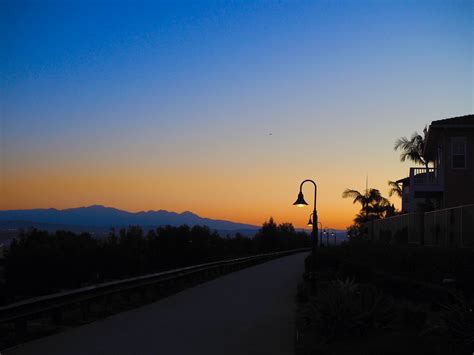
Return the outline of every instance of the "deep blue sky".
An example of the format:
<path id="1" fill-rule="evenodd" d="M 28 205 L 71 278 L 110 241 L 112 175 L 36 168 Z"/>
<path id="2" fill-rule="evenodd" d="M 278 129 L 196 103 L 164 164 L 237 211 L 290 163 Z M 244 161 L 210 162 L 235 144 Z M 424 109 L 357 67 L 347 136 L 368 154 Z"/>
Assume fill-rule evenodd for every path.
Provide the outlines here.
<path id="1" fill-rule="evenodd" d="M 399 135 L 408 135 L 434 120 L 473 112 L 473 1 L 348 1 L 221 1 L 167 2 L 113 1 L 2 1 L 0 5 L 1 53 L 2 177 L 7 196 L 0 208 L 43 207 L 63 207 L 91 203 L 102 203 L 128 209 L 149 209 L 191 210 L 203 214 L 255 223 L 269 214 L 286 216 L 286 194 L 301 177 L 313 176 L 327 186 L 322 195 L 328 205 L 328 218 L 338 225 L 354 211 L 339 195 L 344 187 L 362 188 L 367 171 L 374 185 L 384 191 L 388 179 L 397 179 L 408 173 L 391 148 Z M 262 200 L 271 201 L 275 209 L 251 209 L 256 190 Z M 272 180 L 269 187 L 283 191 L 281 196 L 259 189 L 261 179 Z"/>

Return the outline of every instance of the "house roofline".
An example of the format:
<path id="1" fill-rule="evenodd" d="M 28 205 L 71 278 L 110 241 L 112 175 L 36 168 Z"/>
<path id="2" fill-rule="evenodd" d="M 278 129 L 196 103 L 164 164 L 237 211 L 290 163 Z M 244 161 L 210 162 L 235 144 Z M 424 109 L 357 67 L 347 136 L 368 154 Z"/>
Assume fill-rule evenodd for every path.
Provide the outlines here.
<path id="1" fill-rule="evenodd" d="M 437 121 L 434 121 L 432 123 L 429 127 L 429 129 L 431 128 L 435 129 L 454 128 L 467 128 L 474 129 L 474 124 L 461 124 L 455 125 L 457 124 L 448 124 L 450 125 L 444 124 L 432 124 Z"/>
<path id="2" fill-rule="evenodd" d="M 398 183 L 396 184 L 403 183 L 401 184 L 409 183 L 410 179 L 409 177 L 405 177 L 405 178 L 400 179 L 394 182 Z"/>
<path id="3" fill-rule="evenodd" d="M 430 160 L 434 159 L 434 153 L 431 141 L 434 139 L 435 133 L 440 131 L 442 129 L 474 129 L 474 115 L 468 115 L 450 118 L 434 121 L 432 121 L 428 128 L 426 139 L 426 143 L 423 150 L 423 154 L 426 158 Z M 448 122 L 455 119 L 463 119 L 463 121 L 458 124 Z M 472 120 L 472 123 L 465 123 L 466 119 Z"/>

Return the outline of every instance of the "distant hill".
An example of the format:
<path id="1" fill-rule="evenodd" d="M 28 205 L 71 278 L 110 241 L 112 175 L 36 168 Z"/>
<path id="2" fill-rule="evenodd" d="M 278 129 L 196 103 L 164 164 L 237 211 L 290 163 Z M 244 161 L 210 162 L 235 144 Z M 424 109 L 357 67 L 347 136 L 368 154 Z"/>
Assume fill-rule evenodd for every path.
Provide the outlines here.
<path id="1" fill-rule="evenodd" d="M 185 224 L 190 226 L 199 225 L 204 225 L 223 234 L 240 232 L 247 235 L 254 233 L 259 227 L 247 224 L 237 223 L 229 221 L 204 218 L 188 211 L 181 213 L 170 212 L 165 210 L 153 211 L 130 212 L 94 204 L 93 206 L 74 208 L 61 210 L 55 209 L 8 210 L 0 211 L 0 229 L 7 230 L 34 227 L 49 230 L 66 229 L 79 232 L 86 231 L 102 233 L 114 228 L 126 227 L 132 225 L 141 225 L 145 230 L 165 225 L 177 226 Z"/>

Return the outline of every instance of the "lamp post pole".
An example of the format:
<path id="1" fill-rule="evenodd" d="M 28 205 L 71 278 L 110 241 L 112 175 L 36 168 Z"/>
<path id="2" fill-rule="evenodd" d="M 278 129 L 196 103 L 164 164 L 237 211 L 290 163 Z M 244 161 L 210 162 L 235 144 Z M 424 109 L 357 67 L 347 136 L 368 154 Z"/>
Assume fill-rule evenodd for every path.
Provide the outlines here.
<path id="1" fill-rule="evenodd" d="M 319 234 L 318 247 L 320 247 L 322 246 L 323 238 L 323 226 L 321 222 L 319 221 L 318 220 L 319 228 Z M 307 225 L 312 227 L 313 225 L 313 220 L 312 222 L 313 214 L 312 212 L 309 217 L 309 221 L 308 221 Z"/>
<path id="2" fill-rule="evenodd" d="M 318 220 L 316 207 L 317 191 L 317 185 L 313 180 L 307 179 L 300 184 L 300 190 L 296 201 L 294 205 L 301 207 L 308 205 L 305 200 L 302 192 L 302 188 L 305 183 L 308 182 L 312 183 L 314 186 L 314 206 L 312 216 L 312 248 L 313 264 L 314 260 L 318 243 Z"/>
<path id="3" fill-rule="evenodd" d="M 323 227 L 321 222 L 317 222 L 319 223 L 319 247 L 323 246 L 322 245 L 322 237 Z"/>

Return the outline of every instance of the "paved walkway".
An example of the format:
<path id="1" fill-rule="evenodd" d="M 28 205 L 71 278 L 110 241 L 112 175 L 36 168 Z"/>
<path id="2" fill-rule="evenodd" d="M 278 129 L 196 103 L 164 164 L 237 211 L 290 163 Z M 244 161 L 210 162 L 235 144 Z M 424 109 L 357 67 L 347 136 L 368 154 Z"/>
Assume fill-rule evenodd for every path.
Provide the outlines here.
<path id="1" fill-rule="evenodd" d="M 209 355 L 293 354 L 294 342 L 294 310 L 296 287 L 301 278 L 303 270 L 303 261 L 308 253 L 299 253 L 235 272 L 211 281 L 186 290 L 157 302 L 139 308 L 114 315 L 107 318 L 48 337 L 33 341 L 2 352 L 2 355 L 45 354 L 89 355 L 118 354 Z"/>

